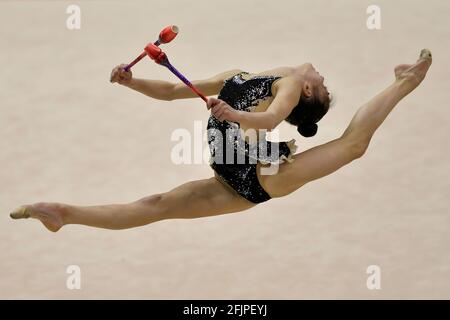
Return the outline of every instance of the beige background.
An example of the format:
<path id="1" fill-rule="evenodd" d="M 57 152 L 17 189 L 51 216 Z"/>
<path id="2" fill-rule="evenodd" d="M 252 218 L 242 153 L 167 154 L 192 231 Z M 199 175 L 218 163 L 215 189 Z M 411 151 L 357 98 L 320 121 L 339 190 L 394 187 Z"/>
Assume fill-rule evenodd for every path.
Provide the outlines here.
<path id="1" fill-rule="evenodd" d="M 366 28 L 366 8 L 373 1 L 177 1 L 0 1 L 1 76 L 0 129 L 0 298 L 98 298 L 197 299 L 201 298 L 276 299 L 331 298 L 450 298 L 449 125 L 450 2 L 444 1 L 375 1 L 382 9 L 382 30 L 371 31 Z M 282 125 L 283 138 L 296 138 L 301 151 L 340 135 L 356 109 L 392 81 L 395 64 L 413 62 L 423 46 L 432 49 L 435 63 L 422 86 L 400 103 L 376 135 L 365 157 L 285 198 L 274 200 L 244 213 L 189 221 L 167 221 L 132 230 L 110 231 L 69 225 L 56 234 L 49 233 L 36 221 L 12 221 L 7 214 L 18 205 L 40 201 L 57 201 L 75 204 L 100 204 L 126 202 L 154 193 L 165 191 L 186 181 L 208 177 L 213 173 L 207 165 L 175 165 L 170 161 L 171 133 L 177 128 L 193 129 L 193 120 L 207 121 L 208 114 L 201 99 L 168 102 L 156 101 L 108 82 L 110 70 L 118 63 L 131 61 L 149 41 L 153 41 L 163 25 L 178 24 L 180 36 L 164 49 L 175 66 L 191 79 L 200 79 L 237 67 L 254 73 L 274 67 L 312 62 L 328 79 L 338 98 L 337 105 L 321 123 L 318 135 L 310 140 L 299 137 L 294 128 Z M 176 77 L 147 59 L 134 67 L 134 76 L 176 81 Z M 72 2 L 80 5 L 82 12 L 81 31 L 66 30 L 66 6 Z M 382 290 L 372 292 L 366 288 L 366 268 L 374 263 L 382 269 Z M 71 291 L 65 287 L 67 265 L 78 264 L 82 271 L 82 289 Z"/>

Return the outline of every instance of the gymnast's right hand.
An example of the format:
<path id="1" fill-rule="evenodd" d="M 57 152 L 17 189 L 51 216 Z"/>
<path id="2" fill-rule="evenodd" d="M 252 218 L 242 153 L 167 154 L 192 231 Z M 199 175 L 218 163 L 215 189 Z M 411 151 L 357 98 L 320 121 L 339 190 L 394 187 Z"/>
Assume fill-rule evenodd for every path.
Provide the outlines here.
<path id="1" fill-rule="evenodd" d="M 112 70 L 110 78 L 110 82 L 113 83 L 117 82 L 120 84 L 125 84 L 129 83 L 132 78 L 132 73 L 133 72 L 124 70 L 126 66 L 126 64 L 121 64 L 117 66 Z"/>

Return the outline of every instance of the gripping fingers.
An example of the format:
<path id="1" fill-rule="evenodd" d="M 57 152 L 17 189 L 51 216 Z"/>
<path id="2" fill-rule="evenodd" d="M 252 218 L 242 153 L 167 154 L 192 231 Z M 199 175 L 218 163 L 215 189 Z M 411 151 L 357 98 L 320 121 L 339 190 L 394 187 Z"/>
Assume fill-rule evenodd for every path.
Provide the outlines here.
<path id="1" fill-rule="evenodd" d="M 118 66 L 117 66 L 112 70 L 110 78 L 110 82 L 112 83 L 117 82 L 122 83 L 122 82 L 130 80 L 132 78 L 132 74 L 131 71 L 125 71 L 124 69 L 126 66 L 126 64 L 122 64 Z"/>
<path id="2" fill-rule="evenodd" d="M 237 117 L 234 114 L 235 110 L 224 101 L 219 99 L 211 98 L 209 98 L 207 102 L 207 108 L 211 110 L 211 114 L 217 119 L 220 121 L 229 120 L 234 121 L 233 119 Z"/>
<path id="3" fill-rule="evenodd" d="M 119 67 L 118 66 L 114 68 L 113 69 L 111 72 L 110 78 L 110 82 L 113 83 L 117 81 L 118 75 L 118 69 Z"/>
<path id="4" fill-rule="evenodd" d="M 225 110 L 225 105 L 222 103 L 221 103 L 214 106 L 211 111 L 215 118 L 216 117 L 219 121 L 223 121 L 222 116 Z"/>
<path id="5" fill-rule="evenodd" d="M 220 103 L 221 100 L 214 98 L 209 98 L 207 102 L 207 107 L 208 111 L 210 109 L 219 103 Z"/>

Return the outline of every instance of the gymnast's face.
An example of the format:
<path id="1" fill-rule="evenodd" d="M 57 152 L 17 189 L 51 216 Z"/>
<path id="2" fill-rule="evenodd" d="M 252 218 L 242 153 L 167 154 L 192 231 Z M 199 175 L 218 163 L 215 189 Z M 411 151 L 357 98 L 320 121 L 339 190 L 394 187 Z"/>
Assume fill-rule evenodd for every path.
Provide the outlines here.
<path id="1" fill-rule="evenodd" d="M 324 84 L 324 77 L 316 70 L 312 64 L 308 63 L 305 66 L 305 72 L 304 74 L 305 84 L 303 88 L 303 92 L 307 97 L 311 96 L 315 92 L 320 101 L 325 101 L 330 99 L 330 94 L 327 88 Z"/>

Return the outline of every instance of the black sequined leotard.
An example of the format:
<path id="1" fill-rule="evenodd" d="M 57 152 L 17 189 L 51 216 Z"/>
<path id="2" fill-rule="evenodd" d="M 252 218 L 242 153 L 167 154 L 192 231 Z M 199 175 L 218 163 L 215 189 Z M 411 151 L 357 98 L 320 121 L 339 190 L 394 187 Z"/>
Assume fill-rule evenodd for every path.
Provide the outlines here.
<path id="1" fill-rule="evenodd" d="M 221 122 L 211 115 L 208 122 L 208 142 L 211 154 L 211 166 L 222 180 L 234 189 L 241 196 L 254 203 L 259 203 L 269 200 L 270 196 L 259 183 L 257 172 L 257 163 L 271 164 L 278 164 L 285 160 L 290 162 L 295 151 L 295 139 L 288 142 L 275 142 L 267 141 L 264 137 L 250 141 L 243 136 L 238 124 L 225 121 Z M 249 72 L 241 72 L 226 80 L 217 98 L 224 101 L 235 109 L 249 112 L 262 101 L 272 96 L 272 84 L 282 77 L 270 76 L 255 76 L 245 80 L 243 75 L 249 75 Z"/>

